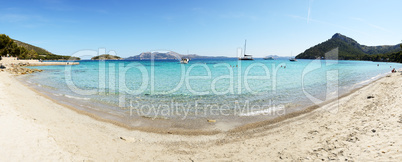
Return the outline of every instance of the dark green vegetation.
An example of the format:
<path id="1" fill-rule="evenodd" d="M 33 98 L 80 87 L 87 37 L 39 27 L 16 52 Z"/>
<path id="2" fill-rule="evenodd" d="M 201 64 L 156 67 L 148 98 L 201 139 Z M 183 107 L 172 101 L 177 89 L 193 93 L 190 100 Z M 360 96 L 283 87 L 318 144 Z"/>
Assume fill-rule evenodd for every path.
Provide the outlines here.
<path id="1" fill-rule="evenodd" d="M 7 54 L 14 57 L 18 57 L 20 59 L 32 59 L 53 60 L 66 60 L 70 59 L 79 60 L 79 58 L 67 56 L 62 56 L 53 54 L 44 49 L 16 40 L 12 39 L 8 36 L 4 34 L 0 34 L 0 56 L 7 56 Z"/>
<path id="2" fill-rule="evenodd" d="M 338 48 L 339 52 L 338 59 L 343 60 L 356 60 L 379 61 L 402 62 L 402 54 L 401 52 L 402 44 L 387 46 L 369 46 L 361 45 L 356 41 L 351 38 L 345 36 L 337 33 L 330 39 L 315 46 L 308 49 L 302 53 L 296 56 L 297 59 L 313 59 L 325 57 L 325 53 L 330 51 L 333 49 Z"/>
<path id="3" fill-rule="evenodd" d="M 121 58 L 122 57 L 107 54 L 103 54 L 103 55 L 96 56 L 91 58 L 91 60 L 120 60 Z"/>

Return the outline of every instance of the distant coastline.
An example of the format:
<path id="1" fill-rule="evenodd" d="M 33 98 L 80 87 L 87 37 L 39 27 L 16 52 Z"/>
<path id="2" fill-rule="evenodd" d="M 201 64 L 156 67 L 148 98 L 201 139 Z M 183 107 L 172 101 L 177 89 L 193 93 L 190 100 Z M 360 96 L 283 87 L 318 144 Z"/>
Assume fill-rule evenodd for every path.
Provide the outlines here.
<path id="1" fill-rule="evenodd" d="M 170 51 L 166 52 L 143 52 L 140 54 L 123 59 L 126 60 L 152 60 L 150 59 L 159 60 L 180 60 L 181 58 L 198 59 L 216 59 L 227 58 L 231 58 L 233 57 L 219 56 L 202 56 L 195 54 L 188 54 L 186 55 L 177 53 L 173 51 Z"/>

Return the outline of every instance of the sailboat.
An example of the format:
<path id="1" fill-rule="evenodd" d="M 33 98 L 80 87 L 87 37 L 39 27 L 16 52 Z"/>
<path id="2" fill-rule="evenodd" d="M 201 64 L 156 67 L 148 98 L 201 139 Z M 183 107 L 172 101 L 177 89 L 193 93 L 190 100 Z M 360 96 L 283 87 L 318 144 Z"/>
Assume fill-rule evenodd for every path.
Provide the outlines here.
<path id="1" fill-rule="evenodd" d="M 246 41 L 245 39 L 245 43 L 243 57 L 239 57 L 239 60 L 254 60 L 252 56 L 253 55 L 247 55 L 246 52 Z"/>
<path id="2" fill-rule="evenodd" d="M 290 57 L 289 61 L 294 62 L 298 60 L 292 56 L 292 53 L 291 55 L 291 59 Z"/>

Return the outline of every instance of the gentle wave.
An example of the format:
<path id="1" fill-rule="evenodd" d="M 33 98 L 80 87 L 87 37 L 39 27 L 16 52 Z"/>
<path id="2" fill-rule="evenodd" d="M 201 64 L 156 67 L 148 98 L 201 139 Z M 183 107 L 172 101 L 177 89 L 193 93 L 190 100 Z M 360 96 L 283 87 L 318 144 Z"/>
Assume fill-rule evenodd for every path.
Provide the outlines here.
<path id="1" fill-rule="evenodd" d="M 82 100 L 90 100 L 90 98 L 85 98 L 73 96 L 68 95 L 64 95 L 65 97 L 73 99 Z"/>
<path id="2" fill-rule="evenodd" d="M 383 74 L 379 74 L 375 76 L 370 78 L 371 79 L 364 80 L 360 82 L 353 85 L 352 88 L 354 88 L 362 86 L 372 82 L 376 80 L 377 79 L 381 78 L 383 76 L 390 74 L 390 72 Z"/>
<path id="3" fill-rule="evenodd" d="M 59 97 L 64 95 L 59 93 L 57 94 L 53 93 L 53 95 Z"/>
<path id="4" fill-rule="evenodd" d="M 283 111 L 285 109 L 284 106 L 279 106 L 275 107 L 271 107 L 267 109 L 256 111 L 245 113 L 240 114 L 239 116 L 250 116 L 265 115 L 270 115 L 274 113 L 275 112 L 279 111 Z"/>

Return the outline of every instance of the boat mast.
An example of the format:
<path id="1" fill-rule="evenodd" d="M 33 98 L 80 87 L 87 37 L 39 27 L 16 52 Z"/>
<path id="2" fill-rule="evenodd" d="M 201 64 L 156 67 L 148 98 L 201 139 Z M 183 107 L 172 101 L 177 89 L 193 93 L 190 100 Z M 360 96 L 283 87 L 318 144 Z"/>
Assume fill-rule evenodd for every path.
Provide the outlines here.
<path id="1" fill-rule="evenodd" d="M 246 55 L 246 41 L 248 40 L 245 39 L 244 52 L 244 58 Z"/>

